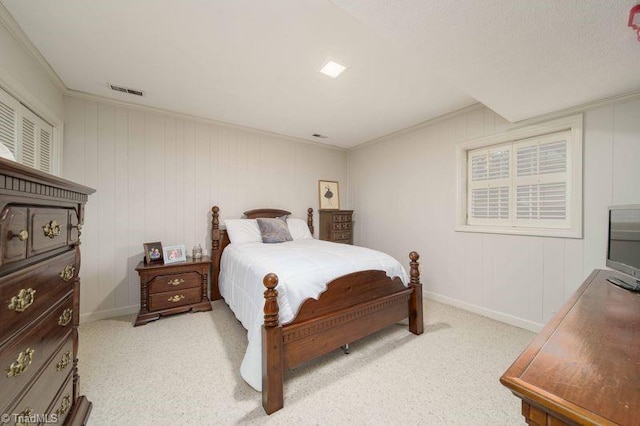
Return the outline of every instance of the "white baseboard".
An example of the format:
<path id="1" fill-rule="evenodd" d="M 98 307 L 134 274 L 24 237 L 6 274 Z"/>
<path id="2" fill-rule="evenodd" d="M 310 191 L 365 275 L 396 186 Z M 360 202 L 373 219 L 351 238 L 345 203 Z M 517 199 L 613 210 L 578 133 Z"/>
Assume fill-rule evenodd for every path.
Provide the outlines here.
<path id="1" fill-rule="evenodd" d="M 492 319 L 512 325 L 534 332 L 540 332 L 544 326 L 544 325 L 496 311 L 456 299 L 429 291 L 425 291 L 423 296 L 429 299 L 466 310 Z"/>
<path id="2" fill-rule="evenodd" d="M 140 308 L 140 305 L 132 305 L 130 306 L 124 307 L 106 310 L 86 313 L 80 314 L 80 323 L 91 322 L 106 319 L 120 316 L 133 314 L 138 312 Z"/>

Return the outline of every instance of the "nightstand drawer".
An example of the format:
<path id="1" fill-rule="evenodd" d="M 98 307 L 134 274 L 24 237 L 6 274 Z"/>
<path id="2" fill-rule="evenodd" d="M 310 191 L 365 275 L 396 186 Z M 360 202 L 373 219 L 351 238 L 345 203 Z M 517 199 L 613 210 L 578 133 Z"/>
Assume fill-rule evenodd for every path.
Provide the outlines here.
<path id="1" fill-rule="evenodd" d="M 68 297 L 66 301 L 44 318 L 37 322 L 29 332 L 19 336 L 8 343 L 3 350 L 0 360 L 0 409 L 5 407 L 18 390 L 23 388 L 37 373 L 66 335 L 71 339 L 70 334 L 71 328 L 60 324 L 64 311 L 72 307 L 72 299 Z M 55 385 L 56 391 L 60 387 L 62 380 Z M 42 379 L 37 381 L 42 384 Z"/>
<path id="2" fill-rule="evenodd" d="M 0 334 L 0 345 L 20 329 L 37 318 L 66 295 L 73 290 L 77 269 L 75 252 L 71 251 L 23 270 L 15 272 L 7 277 L 0 287 L 0 323 L 2 327 Z"/>
<path id="3" fill-rule="evenodd" d="M 202 293 L 200 288 L 190 288 L 192 289 L 178 290 L 149 295 L 149 310 L 154 311 L 187 305 L 196 303 L 201 301 Z"/>
<path id="4" fill-rule="evenodd" d="M 200 287 L 202 282 L 202 276 L 194 271 L 189 273 L 160 275 L 153 278 L 149 283 L 149 294 L 178 291 L 183 289 Z"/>

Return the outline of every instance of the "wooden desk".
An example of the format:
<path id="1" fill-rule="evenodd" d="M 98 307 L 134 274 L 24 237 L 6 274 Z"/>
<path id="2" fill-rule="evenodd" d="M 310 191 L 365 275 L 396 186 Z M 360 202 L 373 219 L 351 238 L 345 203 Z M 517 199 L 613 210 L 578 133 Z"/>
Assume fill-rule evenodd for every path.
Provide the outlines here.
<path id="1" fill-rule="evenodd" d="M 609 270 L 594 270 L 572 297 L 550 321 L 499 380 L 522 400 L 522 413 L 529 425 L 561 425 L 565 424 L 608 425 L 640 425 L 640 293 L 633 293 L 605 281 L 607 277 L 621 275 Z"/>

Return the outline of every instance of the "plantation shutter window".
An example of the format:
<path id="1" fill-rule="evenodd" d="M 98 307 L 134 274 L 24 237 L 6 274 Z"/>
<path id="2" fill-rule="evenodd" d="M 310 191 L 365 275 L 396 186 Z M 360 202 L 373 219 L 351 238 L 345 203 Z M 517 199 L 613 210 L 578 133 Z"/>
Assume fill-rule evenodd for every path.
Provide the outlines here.
<path id="1" fill-rule="evenodd" d="M 5 145 L 10 152 L 16 157 L 16 151 L 18 135 L 18 109 L 22 106 L 19 102 L 1 89 L 0 90 L 0 142 Z"/>
<path id="2" fill-rule="evenodd" d="M 518 127 L 505 132 L 456 144 L 457 158 L 458 185 L 456 209 L 456 231 L 582 238 L 582 115 L 576 115 L 526 127 Z"/>
<path id="3" fill-rule="evenodd" d="M 19 102 L 5 91 L 0 88 L 0 140 L 14 156 L 16 161 L 34 168 L 50 173 L 54 173 L 54 149 L 53 126 L 48 123 Z"/>
<path id="4" fill-rule="evenodd" d="M 510 171 L 510 146 L 502 146 L 489 149 L 481 149 L 468 152 L 468 175 L 470 179 L 468 197 L 469 212 L 468 219 L 469 223 L 477 223 L 508 224 L 509 217 Z"/>

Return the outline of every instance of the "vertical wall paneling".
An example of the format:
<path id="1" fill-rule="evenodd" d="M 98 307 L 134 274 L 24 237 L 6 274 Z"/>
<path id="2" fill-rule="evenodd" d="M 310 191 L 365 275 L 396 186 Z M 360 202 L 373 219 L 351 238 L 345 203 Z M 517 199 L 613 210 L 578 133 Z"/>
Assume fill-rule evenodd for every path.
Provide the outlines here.
<path id="1" fill-rule="evenodd" d="M 610 204 L 640 203 L 640 170 L 632 165 L 640 155 L 640 100 L 636 98 L 585 112 L 583 179 L 584 204 L 583 213 L 585 230 L 583 239 L 567 239 L 463 233 L 454 232 L 456 177 L 455 145 L 459 142 L 504 131 L 511 125 L 488 108 L 475 109 L 448 119 L 391 137 L 349 152 L 349 179 L 351 207 L 357 211 L 355 239 L 357 244 L 385 251 L 404 262 L 408 250 L 417 250 L 422 254 L 423 280 L 427 296 L 531 329 L 539 329 L 574 291 L 593 268 L 604 266 L 606 237 L 606 206 Z M 396 208 L 380 201 L 380 189 L 396 191 L 392 200 L 410 200 L 410 208 Z M 381 232 L 381 224 L 393 224 L 393 232 Z"/>
<path id="2" fill-rule="evenodd" d="M 81 311 L 83 320 L 102 318 L 135 312 L 139 305 L 139 280 L 134 268 L 143 256 L 142 243 L 160 240 L 165 245 L 184 244 L 189 253 L 194 244 L 201 244 L 207 252 L 210 246 L 210 207 L 215 204 L 220 205 L 222 218 L 241 217 L 242 212 L 255 207 L 277 207 L 289 209 L 297 217 L 304 218 L 308 207 L 318 208 L 317 180 L 322 179 L 338 180 L 341 184 L 340 193 L 342 206 L 349 208 L 347 180 L 347 152 L 338 149 L 305 143 L 267 134 L 191 120 L 176 116 L 67 97 L 65 101 L 65 131 L 64 177 L 95 188 L 98 192 L 89 198 L 83 237 L 83 285 Z"/>
<path id="3" fill-rule="evenodd" d="M 115 108 L 115 131 L 113 173 L 113 220 L 112 227 L 114 242 L 113 247 L 114 251 L 112 265 L 115 274 L 113 285 L 115 285 L 115 298 L 114 307 L 126 306 L 130 305 L 130 296 L 128 275 L 129 235 L 129 199 L 128 195 L 129 169 L 129 153 L 128 146 L 129 134 L 128 127 L 129 119 L 127 110 L 122 108 Z"/>

